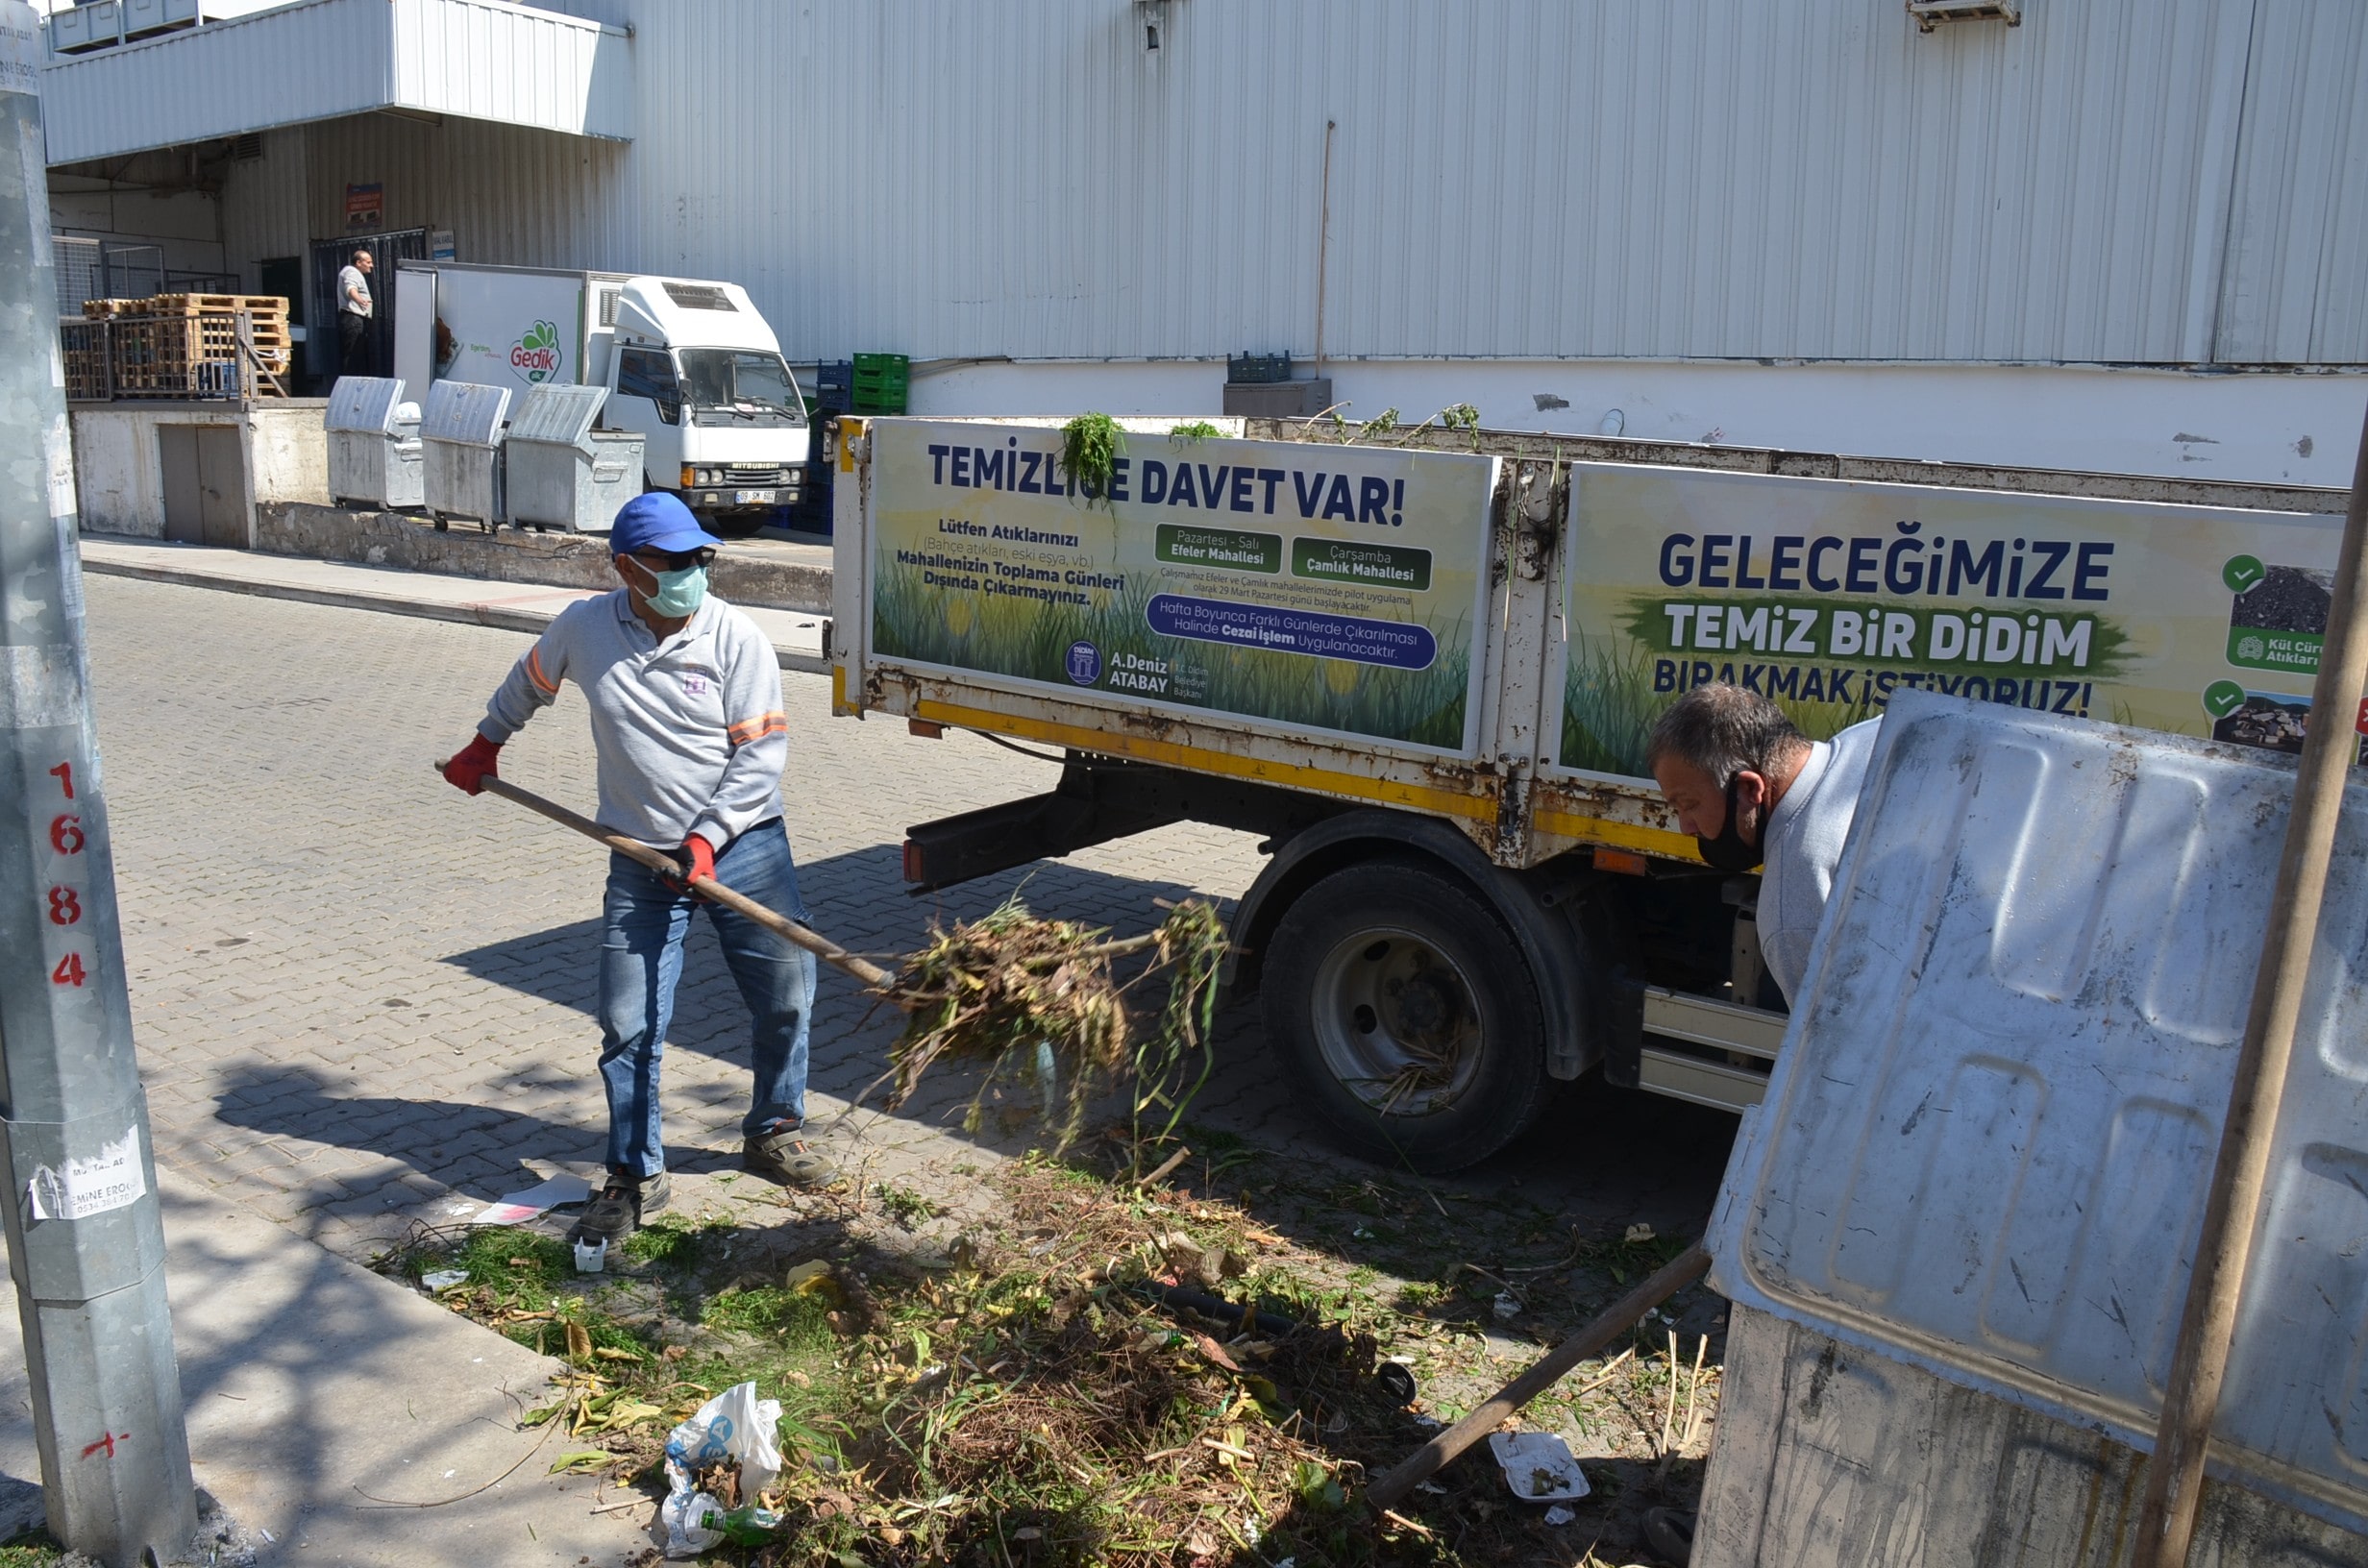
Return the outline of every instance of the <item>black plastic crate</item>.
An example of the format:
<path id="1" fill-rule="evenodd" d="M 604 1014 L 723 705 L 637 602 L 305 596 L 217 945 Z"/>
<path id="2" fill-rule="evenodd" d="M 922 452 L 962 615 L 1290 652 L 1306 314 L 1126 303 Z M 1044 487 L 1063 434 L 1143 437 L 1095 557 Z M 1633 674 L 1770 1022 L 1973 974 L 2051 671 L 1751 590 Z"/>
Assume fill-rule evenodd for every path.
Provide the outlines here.
<path id="1" fill-rule="evenodd" d="M 816 417 L 851 411 L 853 370 L 851 361 L 821 362 L 817 368 L 815 394 L 812 400 L 812 410 Z"/>
<path id="2" fill-rule="evenodd" d="M 1292 357 L 1288 352 L 1272 355 L 1227 355 L 1228 382 L 1232 384 L 1256 384 L 1283 382 L 1292 380 Z"/>

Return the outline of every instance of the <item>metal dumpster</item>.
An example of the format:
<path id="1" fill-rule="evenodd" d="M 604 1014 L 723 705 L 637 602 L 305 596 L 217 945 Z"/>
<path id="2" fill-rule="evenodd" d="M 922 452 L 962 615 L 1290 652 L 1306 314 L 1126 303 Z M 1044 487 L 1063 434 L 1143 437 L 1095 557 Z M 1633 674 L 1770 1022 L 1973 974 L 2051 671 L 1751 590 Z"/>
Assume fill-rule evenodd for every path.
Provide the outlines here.
<path id="1" fill-rule="evenodd" d="M 423 444 L 424 503 L 441 530 L 453 517 L 478 519 L 489 533 L 505 519 L 501 442 L 510 395 L 506 388 L 443 380 L 431 386 L 420 431 Z"/>
<path id="2" fill-rule="evenodd" d="M 643 489 L 644 436 L 639 432 L 593 429 L 608 392 L 604 386 L 538 385 L 527 391 L 509 427 L 505 448 L 504 476 L 509 521 L 517 525 L 588 532 L 607 532 L 619 509 Z"/>
<path id="3" fill-rule="evenodd" d="M 333 502 L 387 509 L 418 508 L 424 504 L 419 409 L 401 401 L 405 383 L 401 379 L 343 377 L 335 383 L 325 417 L 331 496 Z"/>

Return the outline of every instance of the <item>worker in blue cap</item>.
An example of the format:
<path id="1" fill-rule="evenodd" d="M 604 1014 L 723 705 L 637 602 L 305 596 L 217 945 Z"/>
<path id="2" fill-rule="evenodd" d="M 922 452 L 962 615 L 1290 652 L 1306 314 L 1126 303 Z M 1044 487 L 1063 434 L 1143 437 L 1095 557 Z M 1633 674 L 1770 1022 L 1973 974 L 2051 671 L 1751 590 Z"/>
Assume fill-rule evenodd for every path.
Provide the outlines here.
<path id="1" fill-rule="evenodd" d="M 572 1240 L 620 1242 L 669 1198 L 659 1101 L 659 1066 L 691 917 L 703 903 L 752 1019 L 753 1099 L 743 1125 L 746 1166 L 779 1183 L 811 1187 L 831 1181 L 835 1169 L 802 1135 L 815 959 L 774 932 L 687 892 L 688 879 L 708 876 L 795 919 L 805 920 L 779 793 L 788 748 L 780 673 L 773 646 L 749 616 L 707 592 L 707 570 L 720 547 L 676 496 L 652 492 L 628 502 L 614 522 L 610 548 L 622 589 L 575 603 L 556 617 L 494 695 L 471 743 L 445 766 L 447 781 L 473 795 L 496 772 L 499 748 L 570 680 L 587 698 L 597 757 L 599 822 L 616 833 L 677 852 L 683 877 L 664 877 L 612 853 L 605 887 L 599 975 L 600 1067 L 608 1104 L 607 1181 L 589 1202 Z"/>

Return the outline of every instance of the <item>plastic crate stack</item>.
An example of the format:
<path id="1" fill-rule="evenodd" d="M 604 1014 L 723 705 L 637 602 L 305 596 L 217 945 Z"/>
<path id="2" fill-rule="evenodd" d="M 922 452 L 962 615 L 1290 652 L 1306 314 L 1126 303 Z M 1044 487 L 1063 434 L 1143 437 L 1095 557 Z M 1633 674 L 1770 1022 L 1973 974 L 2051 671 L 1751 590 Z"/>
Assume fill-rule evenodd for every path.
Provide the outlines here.
<path id="1" fill-rule="evenodd" d="M 801 530 L 829 534 L 833 528 L 836 423 L 839 416 L 852 411 L 853 361 L 828 361 L 820 363 L 808 410 L 812 421 L 810 457 L 799 503 L 790 512 L 792 525 Z"/>
<path id="2" fill-rule="evenodd" d="M 888 354 L 858 354 L 851 360 L 851 412 L 869 415 L 902 415 L 908 410 L 910 360 L 907 355 Z"/>

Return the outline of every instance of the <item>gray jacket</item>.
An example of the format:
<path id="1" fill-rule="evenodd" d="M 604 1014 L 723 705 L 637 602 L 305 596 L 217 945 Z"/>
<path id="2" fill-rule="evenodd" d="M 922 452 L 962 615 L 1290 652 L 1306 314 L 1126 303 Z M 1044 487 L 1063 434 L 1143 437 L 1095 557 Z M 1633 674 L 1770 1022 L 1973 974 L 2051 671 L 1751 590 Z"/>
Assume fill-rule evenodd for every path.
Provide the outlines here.
<path id="1" fill-rule="evenodd" d="M 597 757 L 600 823 L 618 833 L 671 849 L 695 832 L 719 849 L 747 829 L 782 813 L 779 787 L 788 751 L 779 666 L 770 642 L 749 617 L 710 594 L 683 628 L 661 645 L 633 610 L 623 588 L 568 606 L 517 664 L 492 698 L 478 731 L 493 742 L 506 743 L 534 713 L 555 701 L 562 681 L 574 681 L 587 698 Z"/>

